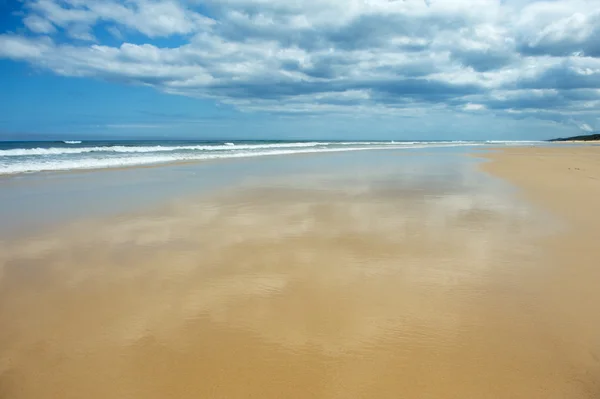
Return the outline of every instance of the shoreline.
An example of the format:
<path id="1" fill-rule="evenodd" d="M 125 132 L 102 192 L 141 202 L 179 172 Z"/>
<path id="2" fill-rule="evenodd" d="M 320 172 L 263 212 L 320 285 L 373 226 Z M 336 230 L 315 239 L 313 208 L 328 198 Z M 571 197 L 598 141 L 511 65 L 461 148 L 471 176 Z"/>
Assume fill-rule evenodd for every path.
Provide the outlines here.
<path id="1" fill-rule="evenodd" d="M 414 147 L 403 146 L 399 144 L 397 146 L 379 147 L 349 148 L 328 148 L 316 150 L 294 150 L 294 152 L 254 154 L 250 153 L 219 157 L 217 156 L 211 158 L 183 159 L 126 165 L 65 169 L 30 171 L 11 173 L 0 173 L 0 179 L 33 175 L 32 176 L 53 173 L 61 174 L 76 173 L 89 173 L 107 171 L 116 171 L 136 169 L 155 168 L 174 166 L 181 166 L 198 164 L 207 162 L 222 161 L 247 160 L 266 157 L 270 157 L 304 155 L 312 155 L 368 151 L 395 150 L 413 150 L 442 148 L 465 147 L 469 145 L 459 144 L 442 143 L 439 145 L 425 145 Z"/>
<path id="2" fill-rule="evenodd" d="M 22 177 L 51 174 L 80 173 L 87 173 L 107 171 L 115 171 L 135 169 L 154 168 L 197 164 L 206 162 L 219 161 L 232 161 L 237 159 L 242 160 L 269 157 L 296 155 L 317 155 L 321 154 L 387 150 L 406 150 L 410 151 L 419 150 L 433 150 L 441 148 L 454 148 L 493 147 L 499 145 L 499 143 L 491 143 L 479 142 L 465 143 L 441 142 L 437 143 L 429 142 L 408 142 L 404 144 L 401 142 L 395 143 L 381 142 L 376 145 L 381 145 L 386 144 L 386 146 L 376 147 L 344 148 L 323 148 L 318 150 L 308 149 L 301 149 L 283 153 L 269 153 L 255 154 L 251 153 L 241 154 L 234 154 L 230 156 L 201 158 L 179 159 L 136 164 L 78 168 L 66 169 L 58 169 L 27 171 L 12 173 L 0 173 L 0 181 L 16 177 Z M 514 145 L 513 142 L 505 142 L 507 146 Z M 372 142 L 365 142 L 365 145 L 372 144 Z M 234 145 L 230 148 L 235 149 Z M 524 146 L 527 142 L 522 143 Z M 328 144 L 324 142 L 323 145 Z M 539 144 L 542 142 L 535 142 Z"/>
<path id="3" fill-rule="evenodd" d="M 571 242 L 572 230 L 555 232 L 555 226 L 529 197 L 514 194 L 510 171 L 520 169 L 520 155 L 530 162 L 532 179 L 538 182 L 538 155 L 547 149 L 524 147 L 491 153 L 472 149 L 467 152 L 478 160 L 465 158 L 463 152 L 439 151 L 436 157 L 400 157 L 396 154 L 326 157 L 310 163 L 287 160 L 262 162 L 256 170 L 243 163 L 228 171 L 221 165 L 202 169 L 204 177 L 246 173 L 250 180 L 232 179 L 233 186 L 205 197 L 174 196 L 183 200 L 161 208 L 65 226 L 29 240 L 7 243 L 0 252 L 0 324 L 7 327 L 0 331 L 0 392 L 16 399 L 78 397 L 126 397 L 132 391 L 145 398 L 180 397 L 264 398 L 415 397 L 473 398 L 485 397 L 589 399 L 599 392 L 594 374 L 595 330 L 588 322 L 595 305 L 581 300 L 594 294 L 593 264 L 575 276 L 566 275 L 555 251 L 556 242 Z M 580 149 L 551 148 L 578 156 Z M 572 251 L 563 260 L 573 259 Z"/>

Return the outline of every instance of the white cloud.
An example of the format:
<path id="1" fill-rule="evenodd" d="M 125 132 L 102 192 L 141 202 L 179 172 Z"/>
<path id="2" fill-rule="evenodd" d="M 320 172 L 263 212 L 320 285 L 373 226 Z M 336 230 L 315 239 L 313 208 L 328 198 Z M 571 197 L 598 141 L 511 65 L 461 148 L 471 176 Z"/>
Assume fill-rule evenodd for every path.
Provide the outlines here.
<path id="1" fill-rule="evenodd" d="M 464 106 L 464 110 L 469 111 L 478 111 L 486 109 L 484 108 L 486 107 L 482 104 L 468 103 Z"/>
<path id="2" fill-rule="evenodd" d="M 32 40 L 22 37 L 14 35 L 0 35 L 0 56 L 20 60 L 31 61 L 35 63 L 42 61 L 45 53 L 51 48 L 52 44 L 50 40 L 46 38 L 37 40 Z"/>
<path id="3" fill-rule="evenodd" d="M 593 126 L 587 119 L 597 117 L 596 106 L 600 101 L 600 2 L 580 0 L 551 1 L 497 0 L 302 0 L 210 0 L 201 2 L 166 0 L 25 0 L 23 23 L 29 31 L 26 35 L 0 34 L 0 56 L 24 61 L 66 76 L 87 76 L 153 86 L 168 93 L 212 98 L 250 110 L 270 110 L 274 112 L 356 112 L 389 113 L 426 116 L 428 109 L 443 109 L 539 118 L 568 123 L 569 115 L 576 113 L 582 124 Z M 123 44 L 118 46 L 110 45 L 116 39 Z M 64 34 L 78 40 L 65 41 Z"/>
<path id="4" fill-rule="evenodd" d="M 594 130 L 589 124 L 579 121 L 575 121 L 574 119 L 573 123 L 580 129 L 585 132 L 593 132 Z"/>
<path id="5" fill-rule="evenodd" d="M 55 32 L 55 28 L 52 22 L 44 18 L 37 15 L 30 15 L 25 17 L 23 21 L 26 27 L 33 32 L 38 33 L 46 34 Z"/>
<path id="6" fill-rule="evenodd" d="M 78 33 L 70 35 L 76 38 L 83 39 L 91 39 L 91 34 L 82 36 L 81 32 L 89 31 L 96 24 L 102 21 L 116 24 L 139 32 L 151 38 L 164 36 L 189 34 L 203 29 L 213 23 L 211 19 L 189 9 L 182 4 L 174 1 L 162 0 L 133 0 L 128 2 L 93 0 L 86 1 L 76 0 L 26 0 L 25 4 L 32 14 L 28 16 L 25 22 L 28 28 L 38 33 L 49 33 L 49 29 L 43 30 L 39 28 L 54 25 L 67 29 L 70 34 L 74 28 Z M 47 25 L 42 25 L 42 21 L 46 21 Z"/>
<path id="7" fill-rule="evenodd" d="M 596 1 L 572 1 L 567 0 L 554 2 L 534 2 L 523 10 L 517 24 L 517 37 L 522 50 L 531 54 L 547 54 L 557 56 L 579 55 L 600 56 L 600 3 Z"/>
<path id="8" fill-rule="evenodd" d="M 115 26 L 110 26 L 106 28 L 107 32 L 111 34 L 114 38 L 121 41 L 124 40 L 124 36 L 120 29 Z"/>

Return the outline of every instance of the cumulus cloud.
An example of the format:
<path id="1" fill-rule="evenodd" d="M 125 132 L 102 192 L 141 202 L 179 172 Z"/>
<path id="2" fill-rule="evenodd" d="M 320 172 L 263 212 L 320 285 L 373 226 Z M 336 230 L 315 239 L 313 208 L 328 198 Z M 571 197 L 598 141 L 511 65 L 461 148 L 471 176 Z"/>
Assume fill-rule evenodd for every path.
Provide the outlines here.
<path id="1" fill-rule="evenodd" d="M 581 55 L 593 57 L 600 57 L 600 7 L 596 1 L 561 1 L 559 2 L 535 2 L 524 9 L 519 23 L 518 46 L 522 53 L 532 55 L 545 55 L 560 56 Z"/>
<path id="2" fill-rule="evenodd" d="M 600 101 L 600 2 L 585 0 L 542 1 L 528 0 L 231 0 L 179 1 L 171 0 L 23 0 L 22 22 L 27 31 L 0 33 L 0 56 L 20 61 L 67 76 L 84 76 L 126 83 L 148 85 L 168 93 L 213 99 L 248 110 L 301 113 L 312 112 L 383 113 L 426 116 L 431 109 L 519 118 L 534 118 L 574 124 L 587 131 L 597 118 Z"/>
<path id="3" fill-rule="evenodd" d="M 25 8 L 29 13 L 24 20 L 25 25 L 34 32 L 41 33 L 48 33 L 52 31 L 49 27 L 57 26 L 65 29 L 70 36 L 79 39 L 89 40 L 94 37 L 90 33 L 82 35 L 82 32 L 89 32 L 95 25 L 103 22 L 115 24 L 143 34 L 151 38 L 180 34 L 187 34 L 204 29 L 214 21 L 188 8 L 183 4 L 173 1 L 136 0 L 121 2 L 112 0 L 25 0 Z"/>

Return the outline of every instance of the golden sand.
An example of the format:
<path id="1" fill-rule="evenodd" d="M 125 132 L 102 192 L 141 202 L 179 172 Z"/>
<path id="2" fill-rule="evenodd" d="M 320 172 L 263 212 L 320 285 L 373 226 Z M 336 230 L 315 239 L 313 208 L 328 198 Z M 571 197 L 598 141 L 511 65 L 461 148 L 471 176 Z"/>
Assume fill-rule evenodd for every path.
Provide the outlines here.
<path id="1" fill-rule="evenodd" d="M 540 200 L 570 227 L 555 235 L 555 220 L 547 222 L 527 205 L 460 193 L 374 190 L 351 194 L 334 190 L 247 190 L 170 207 L 159 212 L 71 226 L 37 238 L 4 245 L 0 259 L 0 398 L 11 398 L 443 398 L 595 398 L 600 394 L 599 337 L 600 257 L 593 238 L 598 232 L 591 196 L 598 195 L 598 151 L 586 149 L 514 149 L 490 156 L 496 161 L 485 168 L 526 188 L 527 199 Z"/>
<path id="2" fill-rule="evenodd" d="M 557 346 L 564 352 L 565 358 L 574 369 L 580 368 L 580 380 L 589 382 L 590 397 L 600 397 L 600 174 L 600 146 L 582 146 L 580 147 L 528 148 L 505 150 L 489 157 L 493 162 L 484 165 L 485 170 L 507 179 L 522 189 L 521 195 L 531 201 L 541 205 L 558 217 L 566 224 L 564 233 L 547 238 L 540 243 L 546 255 L 543 259 L 546 270 L 532 282 L 532 291 L 543 301 L 538 305 L 541 313 L 545 313 Z"/>

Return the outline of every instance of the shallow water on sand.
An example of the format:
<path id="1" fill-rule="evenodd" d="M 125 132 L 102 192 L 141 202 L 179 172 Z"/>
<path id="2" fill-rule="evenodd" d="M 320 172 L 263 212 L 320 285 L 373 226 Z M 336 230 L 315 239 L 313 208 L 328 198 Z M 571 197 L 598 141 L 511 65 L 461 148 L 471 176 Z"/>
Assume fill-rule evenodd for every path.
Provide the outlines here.
<path id="1" fill-rule="evenodd" d="M 0 262 L 0 397 L 12 398 L 424 398 L 583 398 L 588 392 L 539 310 L 544 304 L 527 285 L 540 271 L 536 240 L 555 227 L 544 215 L 515 198 L 507 186 L 476 171 L 475 161 L 460 153 L 428 152 L 408 156 L 394 153 L 320 156 L 242 164 L 237 184 L 195 197 L 185 196 L 156 209 L 78 221 L 28 239 L 4 240 Z M 251 175 L 249 165 L 259 165 L 271 172 Z"/>

